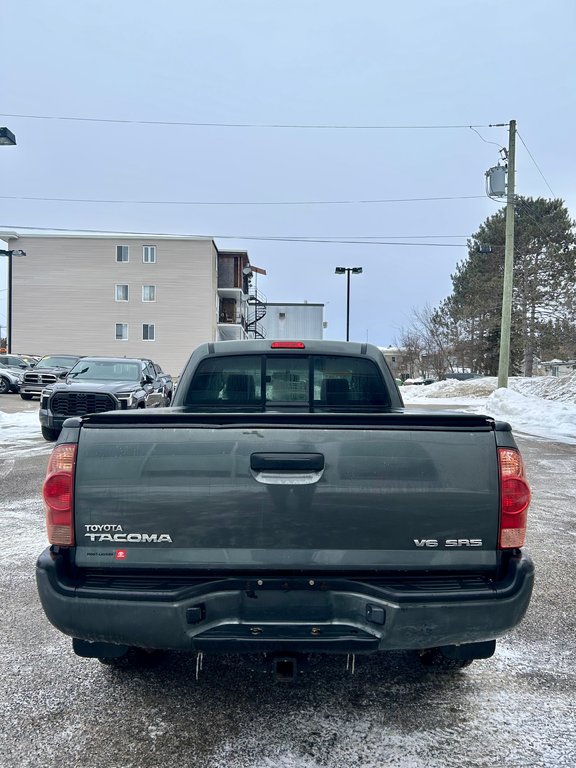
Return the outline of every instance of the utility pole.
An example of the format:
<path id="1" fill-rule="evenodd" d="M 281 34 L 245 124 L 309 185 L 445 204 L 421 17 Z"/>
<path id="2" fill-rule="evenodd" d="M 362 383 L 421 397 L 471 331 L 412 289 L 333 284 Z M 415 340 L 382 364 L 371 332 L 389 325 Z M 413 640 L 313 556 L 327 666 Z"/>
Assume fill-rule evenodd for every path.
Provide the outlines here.
<path id="1" fill-rule="evenodd" d="M 515 191 L 515 160 L 516 120 L 511 120 L 509 124 L 509 142 L 507 164 L 507 198 L 505 228 L 505 247 L 503 291 L 498 376 L 498 388 L 504 388 L 508 387 L 508 380 L 510 360 L 510 345 L 513 289 L 514 239 Z"/>

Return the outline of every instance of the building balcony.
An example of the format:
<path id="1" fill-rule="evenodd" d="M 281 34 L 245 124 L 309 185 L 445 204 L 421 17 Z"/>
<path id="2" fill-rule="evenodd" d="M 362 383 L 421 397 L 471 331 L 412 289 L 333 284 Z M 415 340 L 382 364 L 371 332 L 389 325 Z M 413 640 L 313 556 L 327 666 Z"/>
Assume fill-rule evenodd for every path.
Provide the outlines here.
<path id="1" fill-rule="evenodd" d="M 242 288 L 232 287 L 218 287 L 217 290 L 218 297 L 221 299 L 230 299 L 239 302 L 243 300 L 246 301 L 248 297 L 243 291 Z"/>
<path id="2" fill-rule="evenodd" d="M 242 318 L 238 317 L 233 320 L 221 318 L 218 323 L 218 340 L 226 341 L 227 340 L 242 340 L 247 338 L 247 336 Z"/>

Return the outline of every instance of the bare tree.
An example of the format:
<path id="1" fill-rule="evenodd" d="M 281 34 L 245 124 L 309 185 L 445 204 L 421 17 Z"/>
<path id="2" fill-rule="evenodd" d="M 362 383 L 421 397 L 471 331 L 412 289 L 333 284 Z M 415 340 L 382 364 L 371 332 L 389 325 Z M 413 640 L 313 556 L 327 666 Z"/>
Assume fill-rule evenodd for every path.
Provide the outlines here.
<path id="1" fill-rule="evenodd" d="M 401 329 L 397 343 L 402 349 L 411 377 L 417 373 L 425 378 L 431 374 L 438 379 L 444 379 L 447 371 L 453 369 L 450 357 L 449 337 L 447 320 L 440 311 L 427 306 L 423 309 L 412 309 L 413 320 L 409 327 Z"/>
<path id="2" fill-rule="evenodd" d="M 421 361 L 424 350 L 423 342 L 418 332 L 411 328 L 402 328 L 395 345 L 402 350 L 402 356 L 408 371 L 409 377 L 413 378 L 417 375 L 421 375 Z"/>

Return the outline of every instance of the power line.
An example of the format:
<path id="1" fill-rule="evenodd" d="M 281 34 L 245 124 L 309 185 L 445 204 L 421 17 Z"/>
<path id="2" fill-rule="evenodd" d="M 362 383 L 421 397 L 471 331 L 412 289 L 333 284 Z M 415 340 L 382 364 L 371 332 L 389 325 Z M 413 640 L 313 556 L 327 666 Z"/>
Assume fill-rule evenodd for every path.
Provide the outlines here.
<path id="1" fill-rule="evenodd" d="M 382 239 L 433 239 L 437 238 L 458 239 L 468 238 L 470 235 L 451 235 L 438 234 L 434 235 L 387 235 L 367 236 L 363 235 L 361 236 L 335 237 L 328 236 L 323 239 L 331 239 L 342 240 L 353 239 L 356 241 Z"/>
<path id="2" fill-rule="evenodd" d="M 417 247 L 447 247 L 458 248 L 467 247 L 467 243 L 435 243 L 411 242 L 407 241 L 401 242 L 374 238 L 367 240 L 361 238 L 343 237 L 276 236 L 250 235 L 229 235 L 215 234 L 211 235 L 199 234 L 163 233 L 124 231 L 117 231 L 86 229 L 82 230 L 67 228 L 41 227 L 33 227 L 22 225 L 12 225 L 0 224 L 0 229 L 11 230 L 27 230 L 31 231 L 76 233 L 80 236 L 85 234 L 128 235 L 138 235 L 148 237 L 156 236 L 178 238 L 219 239 L 277 242 L 341 244 L 404 246 Z M 21 236 L 25 238 L 25 232 L 21 232 Z"/>
<path id="3" fill-rule="evenodd" d="M 497 146 L 501 149 L 501 144 L 491 141 L 487 140 L 472 126 L 470 126 L 470 129 L 475 132 L 484 143 L 492 144 Z M 491 126 L 489 127 L 493 127 L 495 126 Z"/>
<path id="4" fill-rule="evenodd" d="M 311 200 L 289 201 L 211 201 L 120 199 L 72 198 L 33 196 L 0 195 L 0 199 L 14 200 L 41 201 L 76 203 L 158 205 L 214 206 L 284 206 L 327 205 L 360 205 L 393 203 L 443 201 L 478 199 L 484 198 L 484 195 L 428 197 L 416 198 L 349 200 Z"/>
<path id="5" fill-rule="evenodd" d="M 294 124 L 272 123 L 237 123 L 185 121 L 149 120 L 136 120 L 113 118 L 97 118 L 73 116 L 0 113 L 4 117 L 27 119 L 84 122 L 167 126 L 234 128 L 281 129 L 327 129 L 350 130 L 423 130 L 484 128 L 495 127 L 491 124 L 473 125 L 468 124 L 464 125 L 437 124 L 421 125 L 371 125 L 337 124 Z"/>
<path id="6" fill-rule="evenodd" d="M 546 178 L 541 170 L 532 154 L 526 144 L 524 140 L 516 129 L 516 134 L 520 139 L 520 140 L 524 146 L 536 168 L 550 191 L 553 197 L 557 197 L 556 196 Z"/>

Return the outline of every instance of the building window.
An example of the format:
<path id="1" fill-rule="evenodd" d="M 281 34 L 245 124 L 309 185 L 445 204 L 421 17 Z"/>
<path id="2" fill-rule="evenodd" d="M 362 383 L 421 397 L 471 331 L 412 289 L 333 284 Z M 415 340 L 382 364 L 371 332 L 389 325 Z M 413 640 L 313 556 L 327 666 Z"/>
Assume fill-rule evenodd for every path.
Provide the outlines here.
<path id="1" fill-rule="evenodd" d="M 125 263 L 129 261 L 129 246 L 125 245 L 116 246 L 116 262 L 121 263 Z"/>
<path id="2" fill-rule="evenodd" d="M 155 292 L 156 286 L 154 285 L 142 285 L 142 302 L 156 302 L 156 297 Z"/>
<path id="3" fill-rule="evenodd" d="M 115 328 L 115 336 L 116 340 L 128 340 L 128 323 L 116 323 Z"/>
<path id="4" fill-rule="evenodd" d="M 142 329 L 142 336 L 143 340 L 154 341 L 155 339 L 155 324 L 143 324 Z"/>
<path id="5" fill-rule="evenodd" d="M 143 263 L 156 263 L 156 246 L 152 246 L 148 245 L 149 246 L 143 246 Z"/>
<path id="6" fill-rule="evenodd" d="M 116 284 L 115 289 L 115 300 L 119 302 L 122 301 L 128 302 L 129 298 L 129 286 L 126 284 Z"/>

